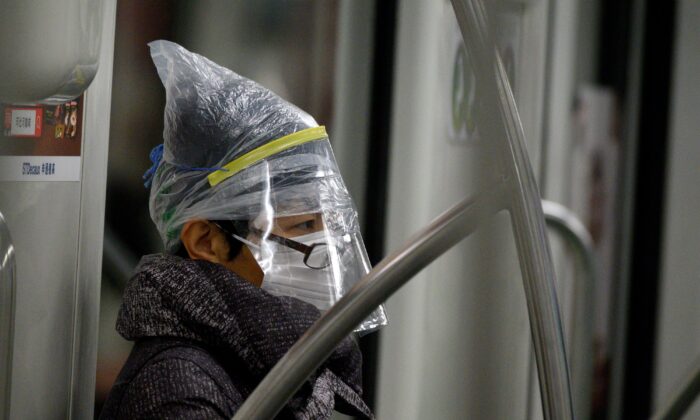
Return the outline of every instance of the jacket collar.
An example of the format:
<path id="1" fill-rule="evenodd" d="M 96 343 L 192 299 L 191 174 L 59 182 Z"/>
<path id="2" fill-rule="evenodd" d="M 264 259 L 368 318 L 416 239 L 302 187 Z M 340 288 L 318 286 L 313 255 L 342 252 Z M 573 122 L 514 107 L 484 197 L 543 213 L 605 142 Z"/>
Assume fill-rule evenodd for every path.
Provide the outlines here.
<path id="1" fill-rule="evenodd" d="M 290 297 L 278 297 L 252 285 L 221 265 L 164 254 L 144 256 L 137 269 L 136 275 L 127 284 L 117 322 L 117 331 L 128 340 L 150 337 L 176 337 L 199 341 L 239 360 L 254 380 L 259 381 L 277 362 L 320 315 L 319 310 L 312 305 Z M 372 416 L 361 399 L 361 355 L 356 344 L 347 337 L 307 383 L 314 391 L 311 399 L 302 404 L 298 400 L 295 404 L 299 410 L 307 410 L 321 404 L 332 411 L 334 394 L 339 396 L 362 413 Z M 332 392 L 321 399 L 316 389 L 328 389 L 329 385 Z M 319 378 L 327 385 L 321 386 Z"/>

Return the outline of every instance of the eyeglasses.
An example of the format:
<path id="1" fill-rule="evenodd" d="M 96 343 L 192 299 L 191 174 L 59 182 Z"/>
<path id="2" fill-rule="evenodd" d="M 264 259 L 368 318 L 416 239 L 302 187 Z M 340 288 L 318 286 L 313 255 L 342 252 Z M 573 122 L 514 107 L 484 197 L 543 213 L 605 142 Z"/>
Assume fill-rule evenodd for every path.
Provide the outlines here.
<path id="1" fill-rule="evenodd" d="M 268 233 L 265 238 L 277 243 L 304 254 L 303 261 L 306 266 L 313 269 L 322 269 L 330 266 L 330 259 L 327 244 L 322 242 L 309 245 L 278 235 L 272 233 Z M 225 233 L 234 239 L 240 241 L 240 236 L 223 227 L 221 223 L 213 220 L 212 223 Z M 245 235 L 250 232 L 261 235 L 265 233 L 259 229 L 247 227 L 248 232 Z"/>

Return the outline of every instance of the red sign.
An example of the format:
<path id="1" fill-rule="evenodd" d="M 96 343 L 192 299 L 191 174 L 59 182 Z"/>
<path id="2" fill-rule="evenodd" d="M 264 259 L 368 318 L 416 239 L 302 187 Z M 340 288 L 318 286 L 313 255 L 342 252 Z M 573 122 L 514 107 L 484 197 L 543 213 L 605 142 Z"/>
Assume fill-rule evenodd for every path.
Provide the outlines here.
<path id="1" fill-rule="evenodd" d="M 26 107 L 6 107 L 5 112 L 4 127 L 6 136 L 11 137 L 25 137 L 38 138 L 42 136 L 43 114 L 43 107 L 32 108 Z"/>
<path id="2" fill-rule="evenodd" d="M 0 156 L 80 156 L 82 133 L 83 105 L 84 100 L 82 96 L 73 100 L 55 105 L 38 105 L 0 104 Z"/>

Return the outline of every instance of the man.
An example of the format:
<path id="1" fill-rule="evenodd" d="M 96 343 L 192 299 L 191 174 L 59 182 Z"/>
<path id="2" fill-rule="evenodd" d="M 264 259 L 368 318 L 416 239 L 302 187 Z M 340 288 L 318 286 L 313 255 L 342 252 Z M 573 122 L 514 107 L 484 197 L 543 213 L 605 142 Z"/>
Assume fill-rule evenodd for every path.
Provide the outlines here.
<path id="1" fill-rule="evenodd" d="M 151 190 L 150 213 L 162 236 L 167 253 L 144 257 L 127 287 L 117 323 L 118 332 L 136 343 L 106 402 L 100 418 L 230 418 L 265 375 L 320 314 L 344 294 L 370 268 L 359 230 L 355 208 L 339 173 L 325 130 L 305 113 L 259 85 L 173 43 L 160 40 L 150 44 L 152 56 L 166 90 L 164 143 L 150 154 L 154 164 L 144 177 Z M 280 413 L 280 418 L 329 419 L 334 409 L 368 419 L 372 415 L 361 398 L 361 356 L 354 341 L 348 337 L 307 381 Z M 357 329 L 367 332 L 387 323 L 381 307 Z"/>

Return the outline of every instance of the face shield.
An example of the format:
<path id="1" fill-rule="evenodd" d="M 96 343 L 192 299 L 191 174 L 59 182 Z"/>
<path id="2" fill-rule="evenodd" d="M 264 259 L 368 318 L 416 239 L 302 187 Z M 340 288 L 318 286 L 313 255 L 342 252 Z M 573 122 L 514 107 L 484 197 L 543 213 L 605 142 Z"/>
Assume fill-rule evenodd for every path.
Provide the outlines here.
<path id="1" fill-rule="evenodd" d="M 161 233 L 167 250 L 173 252 L 178 245 L 180 228 L 190 219 L 213 220 L 225 234 L 248 247 L 264 274 L 261 288 L 272 294 L 297 298 L 326 311 L 371 269 L 359 228 L 357 211 L 340 174 L 324 127 L 319 127 L 310 116 L 259 85 L 169 42 L 158 41 L 151 44 L 154 61 L 166 88 L 165 141 L 161 156 L 155 156 L 151 179 L 151 215 Z M 357 328 L 366 333 L 386 324 L 385 311 L 381 306 Z"/>

